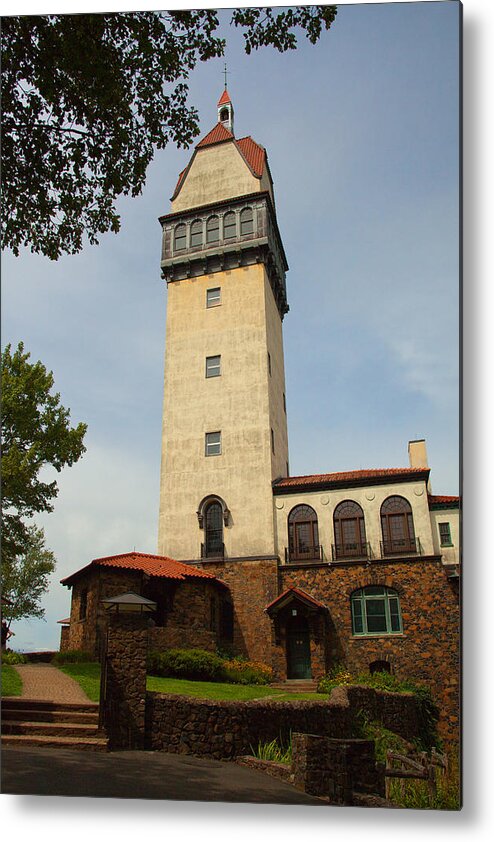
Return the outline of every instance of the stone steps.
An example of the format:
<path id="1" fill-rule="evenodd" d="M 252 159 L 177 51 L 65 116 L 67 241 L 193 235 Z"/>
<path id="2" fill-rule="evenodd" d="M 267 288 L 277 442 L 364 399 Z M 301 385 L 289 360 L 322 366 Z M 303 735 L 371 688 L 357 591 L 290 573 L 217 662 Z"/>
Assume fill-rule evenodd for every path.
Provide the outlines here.
<path id="1" fill-rule="evenodd" d="M 298 692 L 303 693 L 315 693 L 317 690 L 317 682 L 310 680 L 297 680 L 293 679 L 282 682 L 271 684 L 272 688 L 285 692 L 294 693 Z"/>
<path id="2" fill-rule="evenodd" d="M 105 733 L 99 729 L 98 705 L 94 703 L 61 703 L 42 700 L 32 700 L 20 698 L 7 698 L 2 700 L 2 746 L 34 746 L 59 747 L 83 750 L 102 751 L 108 750 L 108 740 Z"/>

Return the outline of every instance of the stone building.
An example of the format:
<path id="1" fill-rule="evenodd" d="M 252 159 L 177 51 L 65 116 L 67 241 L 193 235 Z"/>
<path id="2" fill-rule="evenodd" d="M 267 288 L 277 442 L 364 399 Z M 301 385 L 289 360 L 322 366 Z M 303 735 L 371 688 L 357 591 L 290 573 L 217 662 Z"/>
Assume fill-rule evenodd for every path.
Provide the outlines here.
<path id="1" fill-rule="evenodd" d="M 158 606 L 165 606 L 171 580 L 175 582 L 173 609 L 158 608 L 167 623 L 153 633 L 163 646 L 171 645 L 175 627 L 185 628 L 180 644 L 211 647 L 227 639 L 237 653 L 271 664 L 278 679 L 317 679 L 337 661 L 354 670 L 384 669 L 429 683 L 447 709 L 451 728 L 458 708 L 458 646 L 459 498 L 432 495 L 425 440 L 410 441 L 408 466 L 291 477 L 289 467 L 282 322 L 288 310 L 285 279 L 288 265 L 276 217 L 274 190 L 266 150 L 251 137 L 235 138 L 233 105 L 226 89 L 218 102 L 218 123 L 197 145 L 187 167 L 180 173 L 171 201 L 171 211 L 160 218 L 163 234 L 161 269 L 168 288 L 163 424 L 158 543 L 159 557 L 139 556 L 141 568 L 101 558 L 63 582 L 74 587 L 69 644 L 97 648 L 96 631 L 102 617 L 96 603 L 101 592 L 88 585 L 89 579 L 137 591 L 155 600 L 158 586 L 166 585 Z M 144 570 L 144 559 L 153 559 L 155 565 L 179 565 L 180 581 Z M 81 623 L 80 601 L 87 592 L 86 614 Z"/>

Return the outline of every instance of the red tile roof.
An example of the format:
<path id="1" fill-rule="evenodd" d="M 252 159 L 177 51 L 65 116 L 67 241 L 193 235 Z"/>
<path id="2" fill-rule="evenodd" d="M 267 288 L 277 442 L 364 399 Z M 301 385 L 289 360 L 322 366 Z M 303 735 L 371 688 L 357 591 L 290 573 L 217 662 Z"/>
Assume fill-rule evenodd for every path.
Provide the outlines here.
<path id="1" fill-rule="evenodd" d="M 459 496 L 435 495 L 428 495 L 429 504 L 434 507 L 439 507 L 443 506 L 449 508 L 459 506 L 459 502 L 460 500 Z"/>
<path id="2" fill-rule="evenodd" d="M 213 128 L 196 146 L 197 149 L 229 140 L 234 140 L 233 134 L 219 121 Z"/>
<path id="3" fill-rule="evenodd" d="M 429 473 L 430 468 L 407 468 L 373 469 L 368 469 L 333 473 L 313 475 L 293 476 L 283 478 L 274 482 L 274 490 L 281 488 L 288 488 L 292 486 L 301 486 L 333 484 L 351 482 L 363 482 L 379 479 L 391 479 L 401 476 L 406 477 L 409 475 L 422 475 L 425 480 Z"/>
<path id="4" fill-rule="evenodd" d="M 226 88 L 225 88 L 217 104 L 219 106 L 226 104 L 230 104 L 231 100 L 228 92 Z"/>
<path id="5" fill-rule="evenodd" d="M 94 559 L 90 564 L 60 581 L 67 586 L 80 574 L 92 567 L 106 567 L 128 569 L 141 571 L 151 576 L 176 580 L 184 580 L 188 578 L 205 578 L 211 580 L 217 579 L 212 574 L 200 569 L 166 557 L 136 552 L 128 553 Z"/>
<path id="6" fill-rule="evenodd" d="M 70 617 L 57 621 L 58 624 L 69 625 L 70 625 L 71 619 L 70 621 Z"/>
<path id="7" fill-rule="evenodd" d="M 249 136 L 247 136 L 236 141 L 237 146 L 244 156 L 256 176 L 261 177 L 263 173 L 266 160 L 266 153 L 264 148 L 258 144 Z"/>
<path id="8" fill-rule="evenodd" d="M 316 607 L 325 609 L 327 607 L 322 603 L 301 589 L 296 587 L 290 587 L 268 605 L 265 610 L 268 611 L 274 607 L 279 603 L 285 600 L 285 598 L 291 595 L 298 597 L 304 601 L 311 603 Z"/>

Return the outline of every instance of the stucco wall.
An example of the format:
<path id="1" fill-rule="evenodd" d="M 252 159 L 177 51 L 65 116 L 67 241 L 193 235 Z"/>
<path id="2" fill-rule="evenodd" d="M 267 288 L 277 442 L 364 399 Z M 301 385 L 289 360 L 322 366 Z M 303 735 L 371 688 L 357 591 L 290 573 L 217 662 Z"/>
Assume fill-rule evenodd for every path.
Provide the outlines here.
<path id="1" fill-rule="evenodd" d="M 177 559 L 198 559 L 204 537 L 195 512 L 204 496 L 215 494 L 224 499 L 231 513 L 230 523 L 224 530 L 225 551 L 229 557 L 272 554 L 274 549 L 271 480 L 286 462 L 286 417 L 282 409 L 283 352 L 280 322 L 264 267 L 258 264 L 169 284 L 168 293 L 159 540 L 159 552 Z M 221 431 L 222 453 L 218 456 L 205 456 L 205 432 Z M 205 378 L 205 357 L 221 354 L 221 377 Z M 206 290 L 221 287 L 221 306 L 206 308 Z M 271 463 L 271 426 L 276 429 L 276 463 Z M 268 369 L 268 337 L 275 383 L 270 388 Z"/>
<path id="2" fill-rule="evenodd" d="M 337 505 L 344 500 L 356 501 L 364 511 L 366 534 L 366 540 L 371 544 L 372 558 L 379 558 L 382 536 L 380 516 L 380 508 L 385 499 L 392 495 L 399 495 L 404 497 L 412 507 L 415 535 L 420 541 L 424 555 L 434 554 L 430 516 L 425 482 L 414 481 L 354 488 L 335 489 L 320 491 L 296 492 L 273 497 L 274 514 L 275 518 L 276 547 L 279 558 L 284 559 L 285 547 L 288 547 L 288 516 L 293 507 L 300 504 L 310 505 L 316 512 L 318 517 L 319 540 L 323 548 L 323 559 L 329 562 L 332 558 L 331 548 L 335 543 L 333 519 L 334 511 Z"/>
<path id="3" fill-rule="evenodd" d="M 261 186 L 260 179 L 253 175 L 251 171 L 232 141 L 198 149 L 177 198 L 171 203 L 172 213 L 238 196 L 244 195 L 266 189 L 266 185 Z"/>
<path id="4" fill-rule="evenodd" d="M 460 552 L 460 517 L 458 509 L 446 509 L 444 510 L 432 510 L 430 514 L 435 552 L 441 555 L 445 564 L 459 564 L 461 559 Z M 439 527 L 439 523 L 449 523 L 451 532 L 452 546 L 441 546 L 440 542 Z"/>

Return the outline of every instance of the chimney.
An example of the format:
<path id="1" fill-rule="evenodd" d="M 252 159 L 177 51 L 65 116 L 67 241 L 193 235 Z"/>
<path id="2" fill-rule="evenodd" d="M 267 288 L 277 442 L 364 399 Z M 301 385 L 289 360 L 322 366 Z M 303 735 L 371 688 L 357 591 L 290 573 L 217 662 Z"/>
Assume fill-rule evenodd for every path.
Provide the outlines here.
<path id="1" fill-rule="evenodd" d="M 426 443 L 425 439 L 420 439 L 414 440 L 408 442 L 409 463 L 411 468 L 427 468 L 429 467 L 427 454 Z M 431 492 L 430 482 L 427 482 L 427 489 L 430 494 Z"/>

